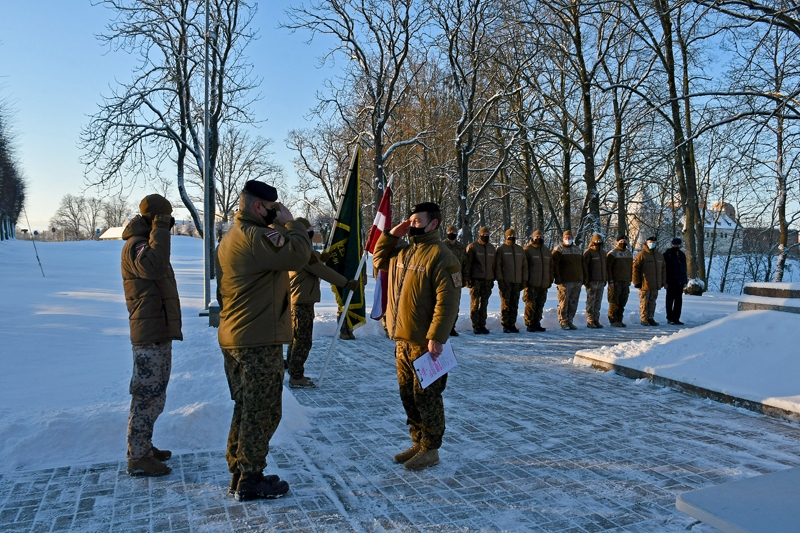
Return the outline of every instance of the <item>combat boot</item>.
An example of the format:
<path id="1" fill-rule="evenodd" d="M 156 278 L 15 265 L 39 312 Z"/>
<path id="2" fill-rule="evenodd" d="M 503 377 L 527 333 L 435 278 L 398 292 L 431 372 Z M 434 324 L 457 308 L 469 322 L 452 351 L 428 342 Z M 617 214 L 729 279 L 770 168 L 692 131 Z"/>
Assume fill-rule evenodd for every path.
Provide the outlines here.
<path id="1" fill-rule="evenodd" d="M 564 330 L 569 330 L 571 329 L 569 324 L 565 322 L 561 324 L 561 329 Z"/>
<path id="2" fill-rule="evenodd" d="M 439 459 L 438 450 L 436 449 L 427 450 L 421 447 L 417 454 L 404 463 L 404 468 L 413 471 L 418 471 L 435 465 L 439 463 Z"/>
<path id="3" fill-rule="evenodd" d="M 160 450 L 153 445 L 151 448 L 153 458 L 154 457 L 161 462 L 166 461 L 170 459 L 173 453 L 169 450 Z"/>
<path id="4" fill-rule="evenodd" d="M 642 320 L 641 323 L 642 326 L 651 326 L 651 324 L 646 320 Z"/>
<path id="5" fill-rule="evenodd" d="M 355 340 L 355 335 L 351 332 L 340 332 L 340 339 L 345 340 Z"/>
<path id="6" fill-rule="evenodd" d="M 509 328 L 512 333 L 519 333 L 519 329 L 514 325 L 513 325 L 509 327 Z"/>
<path id="7" fill-rule="evenodd" d="M 592 329 L 596 329 L 600 326 L 595 323 L 590 321 L 590 322 L 587 323 L 587 328 Z"/>
<path id="8" fill-rule="evenodd" d="M 453 327 L 450 333 L 450 336 L 453 337 L 458 337 L 459 335 L 459 334 L 455 329 L 454 327 Z"/>
<path id="9" fill-rule="evenodd" d="M 473 333 L 476 335 L 482 334 L 482 332 L 481 328 L 477 327 L 473 328 Z"/>
<path id="10" fill-rule="evenodd" d="M 169 474 L 171 472 L 171 468 L 152 456 L 137 460 L 128 460 L 127 465 L 126 472 L 131 476 L 157 477 Z"/>
<path id="11" fill-rule="evenodd" d="M 481 334 L 489 334 L 490 332 L 491 331 L 482 326 L 480 329 Z"/>
<path id="12" fill-rule="evenodd" d="M 648 322 L 650 326 L 658 326 L 659 324 L 659 323 L 652 319 L 648 319 Z"/>
<path id="13" fill-rule="evenodd" d="M 623 327 L 623 328 L 627 327 L 625 323 L 624 323 L 620 320 L 618 323 L 619 327 Z"/>
<path id="14" fill-rule="evenodd" d="M 610 326 L 615 327 L 625 327 L 621 325 L 621 322 L 615 321 L 611 321 L 610 324 Z"/>
<path id="15" fill-rule="evenodd" d="M 257 499 L 273 499 L 278 498 L 286 494 L 289 490 L 289 486 L 287 482 L 279 479 L 277 476 L 264 476 L 260 472 L 241 475 L 235 494 L 236 501 L 249 501 Z"/>
<path id="16" fill-rule="evenodd" d="M 529 332 L 536 332 L 539 330 L 533 325 L 529 325 L 526 327 L 526 331 Z"/>
<path id="17" fill-rule="evenodd" d="M 568 325 L 569 329 L 572 330 L 577 330 L 578 328 L 571 322 L 569 322 Z"/>
<path id="18" fill-rule="evenodd" d="M 229 486 L 228 493 L 233 496 L 235 495 L 239 482 L 241 476 L 240 472 L 234 472 L 232 474 Z M 276 475 L 269 475 L 264 478 L 269 482 L 275 482 L 279 481 L 279 477 Z"/>
<path id="19" fill-rule="evenodd" d="M 547 328 L 543 328 L 540 323 L 537 322 L 534 326 L 536 331 L 539 332 L 545 332 Z"/>
<path id="20" fill-rule="evenodd" d="M 394 462 L 401 464 L 405 463 L 416 455 L 420 450 L 420 444 L 415 443 L 408 449 L 397 454 L 393 458 Z"/>
<path id="21" fill-rule="evenodd" d="M 603 329 L 604 327 L 603 325 L 598 322 L 594 322 L 595 328 L 596 329 Z"/>
<path id="22" fill-rule="evenodd" d="M 308 377 L 304 376 L 303 378 L 295 379 L 290 377 L 289 382 L 289 386 L 292 388 L 315 388 L 316 384 Z"/>

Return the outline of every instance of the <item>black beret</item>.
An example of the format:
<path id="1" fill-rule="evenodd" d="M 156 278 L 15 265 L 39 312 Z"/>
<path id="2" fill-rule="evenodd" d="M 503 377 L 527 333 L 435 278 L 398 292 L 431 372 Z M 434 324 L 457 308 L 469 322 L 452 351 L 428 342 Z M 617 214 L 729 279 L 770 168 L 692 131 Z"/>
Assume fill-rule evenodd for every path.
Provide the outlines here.
<path id="1" fill-rule="evenodd" d="M 617 240 L 623 240 L 623 239 L 627 240 L 627 235 L 621 234 L 617 237 Z"/>
<path id="2" fill-rule="evenodd" d="M 413 209 L 410 214 L 423 213 L 427 213 L 436 211 L 440 211 L 439 205 L 433 202 L 424 202 L 416 205 Z"/>
<path id="3" fill-rule="evenodd" d="M 679 238 L 673 238 L 671 242 L 672 245 L 680 245 L 682 244 L 682 240 Z"/>
<path id="4" fill-rule="evenodd" d="M 646 239 L 648 241 L 652 241 L 656 242 L 657 240 L 658 239 L 654 236 L 651 236 Z"/>
<path id="5" fill-rule="evenodd" d="M 257 197 L 263 200 L 272 202 L 277 201 L 278 197 L 277 189 L 265 183 L 254 180 L 249 180 L 244 184 L 243 192 Z"/>

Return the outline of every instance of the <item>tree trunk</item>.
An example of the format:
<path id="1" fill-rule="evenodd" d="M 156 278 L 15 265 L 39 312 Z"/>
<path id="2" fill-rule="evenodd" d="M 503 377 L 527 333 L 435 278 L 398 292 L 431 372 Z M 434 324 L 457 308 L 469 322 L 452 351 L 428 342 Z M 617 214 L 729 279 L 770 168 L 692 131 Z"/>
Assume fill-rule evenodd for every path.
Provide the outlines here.
<path id="1" fill-rule="evenodd" d="M 784 135 L 784 120 L 782 116 L 782 109 L 776 113 L 777 118 L 776 145 L 777 150 L 776 157 L 776 168 L 778 193 L 777 200 L 777 211 L 779 226 L 779 235 L 778 254 L 773 279 L 777 283 L 782 282 L 785 269 L 785 265 L 787 256 L 788 232 L 788 226 L 786 222 L 787 182 L 786 176 L 784 170 L 784 149 L 783 145 Z"/>

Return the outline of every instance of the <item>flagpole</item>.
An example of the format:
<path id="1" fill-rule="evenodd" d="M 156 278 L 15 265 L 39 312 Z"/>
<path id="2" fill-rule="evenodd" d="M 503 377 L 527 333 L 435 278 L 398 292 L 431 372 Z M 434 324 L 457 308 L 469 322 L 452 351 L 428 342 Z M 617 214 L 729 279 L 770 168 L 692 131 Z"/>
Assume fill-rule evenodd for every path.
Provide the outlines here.
<path id="1" fill-rule="evenodd" d="M 321 385 L 330 361 L 334 349 L 338 341 L 339 336 L 336 332 L 341 331 L 342 326 L 347 317 L 347 314 L 351 300 L 355 291 L 349 291 L 341 314 L 338 322 L 336 331 L 333 337 L 325 362 L 323 369 L 317 381 L 317 385 Z M 358 280 L 360 277 L 368 255 L 368 251 L 364 250 L 355 275 L 353 279 Z"/>

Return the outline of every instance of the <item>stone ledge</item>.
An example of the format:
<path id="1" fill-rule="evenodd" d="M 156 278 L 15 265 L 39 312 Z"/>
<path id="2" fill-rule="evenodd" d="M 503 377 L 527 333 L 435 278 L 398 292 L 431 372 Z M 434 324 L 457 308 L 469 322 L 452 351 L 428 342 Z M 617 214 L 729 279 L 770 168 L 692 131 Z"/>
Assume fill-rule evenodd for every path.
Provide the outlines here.
<path id="1" fill-rule="evenodd" d="M 784 419 L 794 422 L 800 422 L 800 413 L 763 404 L 763 403 L 741 398 L 660 376 L 654 374 L 581 355 L 575 354 L 573 362 L 595 368 L 604 371 L 614 371 L 618 374 L 631 379 L 640 379 L 645 378 L 655 385 L 668 388 L 700 398 L 711 399 L 718 402 L 731 405 L 776 418 Z"/>
<path id="2" fill-rule="evenodd" d="M 746 295 L 773 298 L 800 298 L 800 283 L 747 283 L 744 288 L 744 294 Z"/>
<path id="3" fill-rule="evenodd" d="M 771 297 L 747 295 L 741 297 L 738 303 L 738 311 L 764 310 L 768 310 L 786 312 L 800 314 L 800 298 Z"/>

